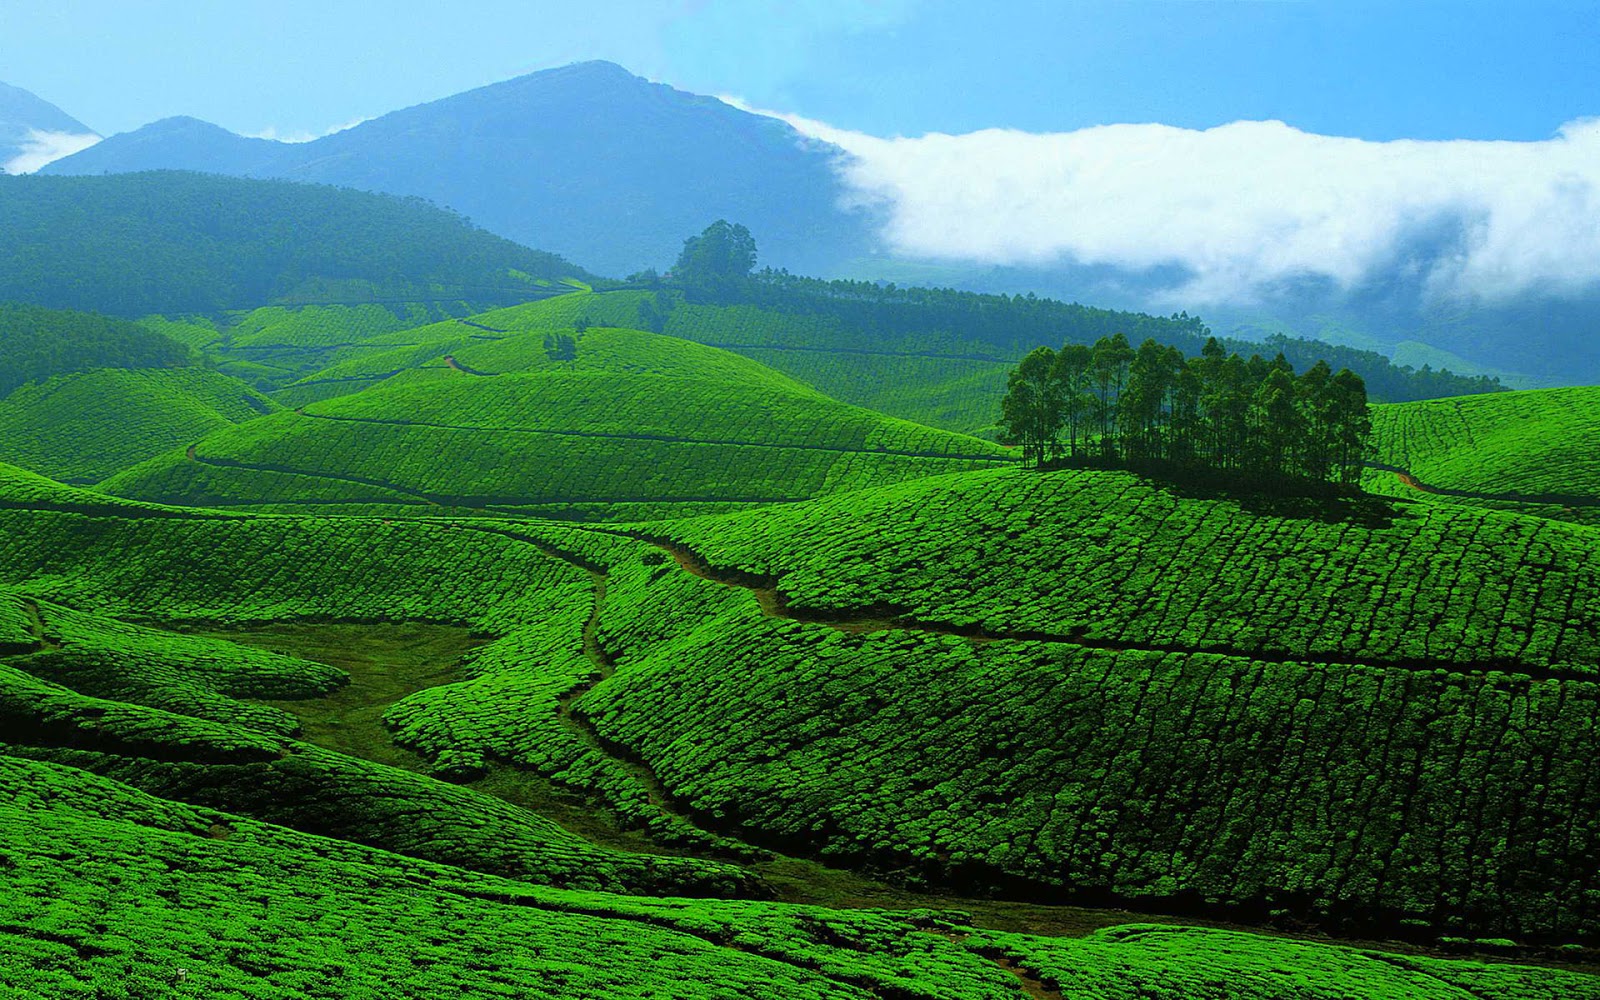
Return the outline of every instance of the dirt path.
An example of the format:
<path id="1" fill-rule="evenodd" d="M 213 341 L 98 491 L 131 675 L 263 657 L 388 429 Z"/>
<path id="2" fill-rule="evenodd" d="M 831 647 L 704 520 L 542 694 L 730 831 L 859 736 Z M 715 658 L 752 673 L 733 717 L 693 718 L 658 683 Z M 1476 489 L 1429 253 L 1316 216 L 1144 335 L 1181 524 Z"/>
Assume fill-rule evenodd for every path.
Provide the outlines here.
<path id="1" fill-rule="evenodd" d="M 1551 493 L 1547 494 L 1527 494 L 1512 492 L 1490 492 L 1438 487 L 1423 483 L 1410 471 L 1400 467 L 1370 461 L 1366 467 L 1392 473 L 1405 486 L 1413 490 L 1430 495 L 1489 501 L 1563 507 L 1568 509 L 1600 507 L 1600 497 L 1578 494 Z"/>
<path id="2" fill-rule="evenodd" d="M 767 449 L 850 455 L 887 456 L 954 460 L 1015 465 L 1017 457 L 1007 454 L 976 454 L 877 448 L 857 448 L 726 439 L 705 439 L 663 434 L 606 432 L 551 428 L 462 425 L 390 418 L 348 416 L 306 412 L 303 406 L 295 413 L 313 419 L 403 427 L 417 427 L 478 433 L 515 434 L 590 439 L 657 442 L 661 443 Z M 460 367 L 452 362 L 451 367 L 476 375 L 493 375 Z"/>
<path id="3" fill-rule="evenodd" d="M 491 373 L 478 370 L 462 364 L 452 355 L 445 355 L 442 359 L 449 368 L 469 375 L 483 377 L 492 377 L 500 373 Z"/>
<path id="4" fill-rule="evenodd" d="M 671 556 L 681 568 L 707 581 L 750 591 L 766 616 L 830 627 L 853 635 L 881 631 L 910 631 L 957 637 L 979 644 L 1001 641 L 1047 642 L 1115 652 L 1142 652 L 1158 654 L 1208 654 L 1235 657 L 1261 663 L 1284 664 L 1306 663 L 1361 666 L 1422 671 L 1445 670 L 1462 674 L 1501 670 L 1519 672 L 1538 679 L 1594 681 L 1593 671 L 1544 667 L 1508 660 L 1492 660 L 1467 664 L 1443 659 L 1393 659 L 1325 654 L 1312 655 L 1220 646 L 1203 647 L 1090 638 L 1080 629 L 1065 632 L 1001 628 L 917 618 L 902 608 L 886 605 L 847 609 L 814 609 L 792 606 L 776 586 L 776 580 L 732 568 L 714 567 L 692 550 L 670 539 L 634 531 L 588 527 L 592 530 L 629 537 L 655 546 Z"/>

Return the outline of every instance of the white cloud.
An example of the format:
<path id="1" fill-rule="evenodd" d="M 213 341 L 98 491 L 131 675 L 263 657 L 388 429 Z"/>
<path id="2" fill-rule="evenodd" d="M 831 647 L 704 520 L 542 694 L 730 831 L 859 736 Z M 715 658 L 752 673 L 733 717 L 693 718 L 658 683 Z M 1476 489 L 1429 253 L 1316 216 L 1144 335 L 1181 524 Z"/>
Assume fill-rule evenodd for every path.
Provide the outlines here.
<path id="1" fill-rule="evenodd" d="M 1047 135 L 996 129 L 961 135 L 879 138 L 791 115 L 763 112 L 784 119 L 804 134 L 839 145 L 853 156 L 839 167 L 856 200 L 888 209 L 885 239 L 896 252 L 913 256 L 1011 265 L 1090 264 L 1142 270 L 1177 265 L 1190 277 L 1169 293 L 1174 302 L 1247 303 L 1281 282 L 1318 277 L 1347 290 L 1403 270 L 1436 298 L 1500 299 L 1526 292 L 1571 295 L 1600 287 L 1600 119 L 1571 122 L 1546 141 L 1370 141 L 1310 134 L 1276 121 L 1243 121 L 1199 131 L 1154 124 L 1122 124 Z"/>
<path id="2" fill-rule="evenodd" d="M 19 152 L 10 159 L 0 164 L 0 173 L 15 174 L 33 173 L 49 163 L 88 148 L 101 141 L 102 136 L 92 133 L 78 134 L 30 129 L 25 139 L 17 148 Z"/>
<path id="3" fill-rule="evenodd" d="M 313 133 L 301 130 L 281 132 L 274 126 L 268 126 L 256 132 L 246 133 L 244 137 L 262 139 L 290 144 L 300 144 L 309 142 L 350 129 L 372 119 L 368 117 L 359 117 L 342 124 L 334 126 L 320 133 Z"/>

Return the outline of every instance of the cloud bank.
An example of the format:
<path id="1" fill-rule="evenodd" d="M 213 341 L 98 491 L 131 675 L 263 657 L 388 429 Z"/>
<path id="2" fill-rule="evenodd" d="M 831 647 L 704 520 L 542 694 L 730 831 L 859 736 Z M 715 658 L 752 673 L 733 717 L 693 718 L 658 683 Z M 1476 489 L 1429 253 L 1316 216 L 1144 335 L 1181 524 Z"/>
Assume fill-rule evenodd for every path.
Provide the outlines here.
<path id="1" fill-rule="evenodd" d="M 1188 304 L 1238 304 L 1258 301 L 1280 287 L 1310 279 L 1347 291 L 1399 279 L 1415 285 L 1431 300 L 1501 301 L 1525 294 L 1575 296 L 1600 290 L 1600 119 L 1575 120 L 1547 141 L 1368 141 L 1306 133 L 1277 121 L 1243 121 L 1199 131 L 1154 124 L 1110 125 L 1051 135 L 1002 130 L 884 139 L 798 117 L 763 111 L 852 154 L 839 167 L 855 201 L 887 209 L 886 242 L 899 255 L 1018 266 L 1105 265 L 1137 271 L 1168 268 L 1186 276 L 1165 295 Z"/>
<path id="2" fill-rule="evenodd" d="M 0 164 L 0 172 L 11 174 L 24 174 L 33 173 L 52 161 L 71 155 L 98 143 L 102 137 L 93 133 L 76 134 L 70 133 L 30 129 L 24 139 L 15 149 L 19 150 L 11 158 Z"/>

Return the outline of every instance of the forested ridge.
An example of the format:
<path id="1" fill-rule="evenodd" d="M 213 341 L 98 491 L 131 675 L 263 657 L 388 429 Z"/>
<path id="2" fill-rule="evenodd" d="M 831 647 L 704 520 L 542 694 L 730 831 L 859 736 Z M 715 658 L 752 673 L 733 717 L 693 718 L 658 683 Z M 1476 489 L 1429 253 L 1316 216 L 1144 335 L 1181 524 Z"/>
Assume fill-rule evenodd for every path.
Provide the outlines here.
<path id="1" fill-rule="evenodd" d="M 1181 312 L 1165 317 L 1089 306 L 1030 295 L 990 294 L 865 281 L 815 279 L 764 268 L 740 282 L 682 283 L 675 270 L 667 281 L 684 285 L 689 300 L 724 305 L 749 305 L 798 315 L 829 316 L 862 333 L 862 347 L 878 339 L 941 334 L 991 346 L 994 360 L 1014 361 L 1038 342 L 1086 344 L 1120 332 L 1134 344 L 1148 338 L 1195 356 L 1214 334 L 1200 317 Z M 1278 334 L 1262 342 L 1218 337 L 1227 351 L 1248 355 L 1266 350 L 1283 354 L 1295 367 L 1308 367 L 1320 359 L 1337 368 L 1348 368 L 1362 375 L 1375 399 L 1399 401 L 1505 390 L 1495 378 L 1396 365 L 1379 353 Z"/>
<path id="2" fill-rule="evenodd" d="M 487 233 L 461 217 L 418 198 L 401 198 L 326 186 L 162 171 L 99 177 L 0 176 L 0 299 L 137 317 L 153 314 L 213 313 L 286 301 L 327 302 L 469 298 L 489 303 L 509 303 L 539 297 L 551 282 L 588 275 L 575 264 Z"/>
<path id="3" fill-rule="evenodd" d="M 0 301 L 0 398 L 24 383 L 46 380 L 52 376 L 98 368 L 138 369 L 185 366 L 198 362 L 191 349 L 164 336 L 126 320 L 94 314 Z"/>

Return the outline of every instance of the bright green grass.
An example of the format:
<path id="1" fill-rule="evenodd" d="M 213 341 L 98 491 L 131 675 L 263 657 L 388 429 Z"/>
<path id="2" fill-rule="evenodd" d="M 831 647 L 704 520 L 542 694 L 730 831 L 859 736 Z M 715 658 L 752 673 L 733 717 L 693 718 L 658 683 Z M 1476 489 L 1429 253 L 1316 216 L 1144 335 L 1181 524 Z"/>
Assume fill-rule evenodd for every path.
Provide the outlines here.
<path id="1" fill-rule="evenodd" d="M 660 517 L 676 504 L 769 503 L 1011 461 L 1005 450 L 980 440 L 935 430 L 839 403 L 744 359 L 670 338 L 622 330 L 596 336 L 595 367 L 536 364 L 531 371 L 484 376 L 449 370 L 397 378 L 378 388 L 326 400 L 207 436 L 189 450 L 172 453 L 106 481 L 103 488 L 116 495 L 189 505 L 372 503 L 556 510 L 607 503 L 655 505 Z"/>
<path id="2" fill-rule="evenodd" d="M 1340 661 L 1456 665 L 1600 677 L 1600 619 L 1586 610 L 1600 605 L 1600 569 L 1592 556 L 1600 535 L 1589 529 L 1488 512 L 1373 499 L 1328 505 L 1309 500 L 1241 501 L 1151 482 L 1127 473 L 992 471 L 926 481 L 751 514 L 687 522 L 670 533 L 714 564 L 775 577 L 792 607 L 820 613 L 879 604 L 914 618 L 1005 634 L 1036 633 L 1089 643 Z"/>
<path id="3" fill-rule="evenodd" d="M 1532 972 L 1524 968 L 1445 961 L 1287 941 L 1264 942 L 1260 937 L 1228 931 L 1131 924 L 1106 930 L 1078 940 L 1048 939 L 1018 935 L 981 934 L 968 943 L 974 947 L 995 946 L 1006 957 L 1066 997 L 1094 997 L 1098 1000 L 1231 1000 L 1238 997 L 1281 997 L 1299 1000 L 1344 1000 L 1351 997 L 1388 996 L 1434 1000 L 1465 1000 L 1472 997 L 1589 997 L 1600 987 L 1592 977 L 1570 973 Z"/>
<path id="4" fill-rule="evenodd" d="M 849 913 L 765 903 L 650 899 L 541 888 L 284 829 L 214 810 L 170 803 L 113 781 L 49 764 L 0 757 L 4 827 L 15 835 L 1 854 L 10 889 L 0 900 L 0 957 L 13 990 L 55 997 L 362 998 L 400 995 L 600 999 L 642 995 L 693 1000 L 762 996 L 920 1000 L 1009 1000 L 1022 994 L 1023 980 L 987 955 L 1008 952 L 1061 981 L 1059 995 L 1070 1000 L 1106 997 L 1192 998 L 1218 962 L 1242 972 L 1227 996 L 1241 1000 L 1279 999 L 1290 982 L 1313 998 L 1455 998 L 1442 984 L 1456 981 L 1510 1000 L 1594 997 L 1595 979 L 1558 971 L 1423 961 L 1232 934 L 1129 927 L 1075 942 L 965 933 L 965 928 L 910 914 Z"/>
<path id="5" fill-rule="evenodd" d="M 680 303 L 674 307 L 664 328 L 666 334 L 726 348 L 807 383 L 834 398 L 935 427 L 967 433 L 989 433 L 998 419 L 998 399 L 1003 395 L 1006 376 L 1016 359 L 1005 356 L 996 346 L 968 340 L 951 331 L 930 330 L 920 335 L 898 337 L 889 341 L 869 340 L 834 317 L 787 314 L 752 306 L 713 306 Z"/>
<path id="6" fill-rule="evenodd" d="M 57 479 L 91 483 L 216 431 L 279 410 L 279 406 L 235 378 L 197 368 L 129 370 L 101 369 L 55 377 L 43 383 L 23 386 L 0 400 L 0 461 L 28 468 Z"/>
<path id="7" fill-rule="evenodd" d="M 571 887 L 686 894 L 750 895 L 754 888 L 745 874 L 713 862 L 626 854 L 595 846 L 536 815 L 498 799 L 416 773 L 334 753 L 244 724 L 218 722 L 79 694 L 0 664 L 0 719 L 5 725 L 0 754 L 48 761 L 90 771 L 164 798 L 234 812 L 296 829 L 490 873 Z"/>
<path id="8" fill-rule="evenodd" d="M 25 651 L 37 648 L 39 639 L 29 608 L 19 596 L 0 590 L 0 650 Z"/>
<path id="9" fill-rule="evenodd" d="M 660 552 L 593 551 L 588 558 L 611 568 L 597 639 L 617 667 L 573 706 L 607 740 L 644 759 L 666 792 L 705 824 L 761 842 L 947 884 L 1165 907 L 1200 905 L 1386 932 L 1594 940 L 1600 803 L 1585 764 L 1600 751 L 1595 614 L 1594 532 L 1493 512 L 1374 502 L 1355 510 L 1251 510 L 1226 497 L 1185 497 L 1121 473 L 993 473 L 942 478 L 772 510 L 681 523 L 671 534 L 749 585 L 776 585 L 768 599 L 820 624 L 766 619 L 745 589 L 685 581 Z M 430 752 L 512 745 L 524 738 L 496 717 L 542 701 L 514 659 L 465 726 L 450 720 L 469 703 L 403 702 L 407 731 Z"/>
<path id="10" fill-rule="evenodd" d="M 1378 406 L 1373 410 L 1378 462 L 1407 470 L 1427 487 L 1468 494 L 1437 499 L 1504 506 L 1538 505 L 1538 512 L 1580 519 L 1600 502 L 1600 386 L 1523 391 Z M 1368 487 L 1399 495 L 1420 495 L 1398 483 L 1392 473 L 1372 469 L 1365 478 Z"/>

